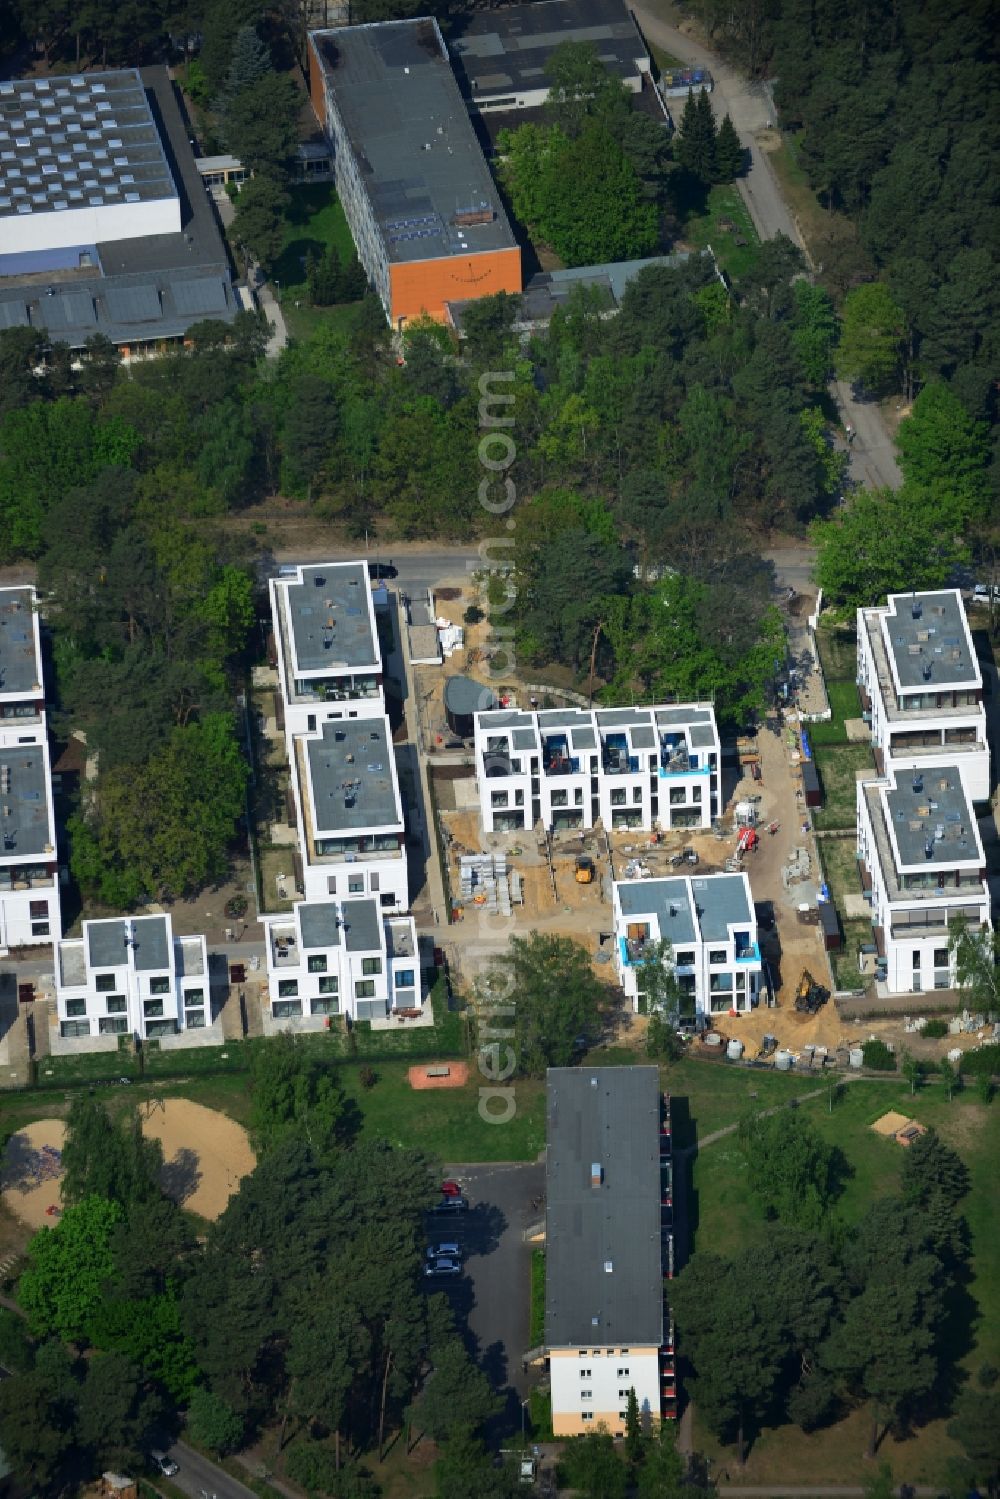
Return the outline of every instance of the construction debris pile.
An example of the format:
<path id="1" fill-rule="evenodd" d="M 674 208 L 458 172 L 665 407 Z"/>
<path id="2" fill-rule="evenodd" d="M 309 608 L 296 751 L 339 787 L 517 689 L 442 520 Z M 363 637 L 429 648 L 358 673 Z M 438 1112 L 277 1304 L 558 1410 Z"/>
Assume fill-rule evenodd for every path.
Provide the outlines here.
<path id="1" fill-rule="evenodd" d="M 808 851 L 804 847 L 794 849 L 788 861 L 782 868 L 781 875 L 783 887 L 787 891 L 792 884 L 800 883 L 808 879 L 810 874 L 811 863 Z"/>
<path id="2" fill-rule="evenodd" d="M 460 898 L 462 903 L 484 908 L 488 914 L 512 917 L 512 904 L 523 904 L 522 878 L 515 868 L 508 871 L 506 854 L 463 855 L 459 861 Z"/>

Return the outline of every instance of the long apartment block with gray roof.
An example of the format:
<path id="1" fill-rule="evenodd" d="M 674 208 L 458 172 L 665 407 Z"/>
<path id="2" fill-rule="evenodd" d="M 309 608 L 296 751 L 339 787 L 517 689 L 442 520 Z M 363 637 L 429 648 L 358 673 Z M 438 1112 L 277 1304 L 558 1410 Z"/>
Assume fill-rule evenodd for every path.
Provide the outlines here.
<path id="1" fill-rule="evenodd" d="M 383 667 L 374 598 L 366 562 L 360 560 L 295 567 L 270 580 L 274 661 L 279 675 L 280 715 L 287 736 L 308 732 L 330 719 L 384 714 Z"/>
<path id="2" fill-rule="evenodd" d="M 708 828 L 721 809 L 720 746 L 712 703 L 696 703 L 619 709 L 495 710 L 475 714 L 474 751 L 482 824 L 486 832 L 528 830 L 538 823 L 551 830 L 588 829 L 600 821 L 606 829 Z"/>
<path id="3" fill-rule="evenodd" d="M 309 38 L 311 94 L 316 115 L 331 146 L 337 187 L 360 259 L 394 327 L 422 313 L 441 318 L 447 301 L 499 291 L 521 291 L 521 253 L 465 107 L 436 19 L 425 17 L 311 32 Z"/>
<path id="4" fill-rule="evenodd" d="M 860 778 L 857 787 L 858 858 L 862 886 L 871 907 L 871 921 L 878 958 L 877 977 L 890 993 L 906 994 L 955 988 L 956 973 L 949 947 L 949 932 L 955 921 L 980 934 L 992 930 L 990 893 L 986 878 L 986 858 L 974 812 L 957 760 L 892 771 L 882 778 Z"/>
<path id="5" fill-rule="evenodd" d="M 0 589 L 0 745 L 13 745 L 39 741 L 45 737 L 44 681 L 39 617 L 35 589 L 30 586 Z"/>
<path id="6" fill-rule="evenodd" d="M 477 111 L 531 109 L 545 105 L 552 83 L 548 60 L 562 43 L 591 44 L 606 70 L 634 93 L 641 92 L 643 76 L 650 74 L 650 57 L 632 14 L 621 0 L 537 0 L 531 3 L 473 12 L 457 18 L 448 43 L 460 86 L 470 109 Z"/>
<path id="7" fill-rule="evenodd" d="M 291 742 L 291 777 L 298 829 L 301 867 L 300 888 L 307 901 L 366 895 L 374 896 L 381 910 L 402 914 L 409 906 L 403 812 L 389 721 L 385 714 L 363 718 L 329 720 L 319 725 L 315 732 L 295 736 Z"/>
<path id="8" fill-rule="evenodd" d="M 990 793 L 990 756 L 982 678 L 961 594 L 956 588 L 926 592 L 889 595 L 886 605 L 857 611 L 858 677 L 864 712 L 870 723 L 873 747 L 880 771 L 900 773 L 948 762 L 958 765 L 964 786 L 974 803 L 987 800 Z"/>
<path id="9" fill-rule="evenodd" d="M 264 918 L 269 1008 L 266 1020 L 272 1030 L 315 1030 L 324 1028 L 334 1015 L 372 1022 L 421 1018 L 424 1003 L 416 929 L 412 916 L 385 916 L 377 896 L 357 896 L 297 902 L 290 913 Z"/>
<path id="10" fill-rule="evenodd" d="M 548 1069 L 547 1086 L 545 1347 L 549 1358 L 553 1430 L 557 1437 L 586 1432 L 602 1424 L 613 1434 L 623 1433 L 629 1391 L 634 1389 L 643 1421 L 657 1424 L 661 1415 L 661 1360 L 667 1336 L 664 1245 L 661 1215 L 660 1093 L 657 1067 L 589 1067 Z"/>
<path id="11" fill-rule="evenodd" d="M 238 309 L 228 257 L 210 200 L 200 180 L 174 88 L 165 67 L 0 82 L 0 329 L 22 326 L 45 331 L 51 339 L 80 349 L 96 333 L 107 337 L 131 357 L 182 339 L 193 323 L 208 319 L 231 323 Z"/>
<path id="12" fill-rule="evenodd" d="M 623 990 L 635 1009 L 640 1007 L 646 964 L 661 961 L 675 974 L 683 997 L 679 1002 L 677 1020 L 689 1023 L 730 1011 L 747 1012 L 758 1005 L 765 992 L 765 974 L 759 946 L 757 922 L 748 875 L 742 872 L 617 881 L 612 896 L 616 968 Z"/>
<path id="13" fill-rule="evenodd" d="M 83 921 L 81 937 L 57 942 L 55 968 L 59 1040 L 76 1045 L 88 1039 L 105 1049 L 115 1045 L 117 1036 L 165 1039 L 185 1032 L 202 1033 L 212 1024 L 207 946 L 204 936 L 175 936 L 169 914 L 150 915 Z"/>

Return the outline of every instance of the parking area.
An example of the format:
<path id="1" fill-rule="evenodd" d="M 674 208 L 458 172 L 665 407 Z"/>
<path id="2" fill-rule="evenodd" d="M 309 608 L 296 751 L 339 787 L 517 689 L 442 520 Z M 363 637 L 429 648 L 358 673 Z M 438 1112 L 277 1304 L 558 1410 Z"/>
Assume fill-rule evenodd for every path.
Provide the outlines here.
<path id="1" fill-rule="evenodd" d="M 540 1200 L 544 1191 L 544 1167 L 542 1163 L 503 1165 L 448 1165 L 445 1173 L 460 1184 L 470 1204 L 468 1212 L 426 1215 L 427 1244 L 451 1241 L 461 1246 L 464 1274 L 454 1279 L 427 1279 L 428 1289 L 445 1292 L 474 1340 L 476 1357 L 497 1390 L 513 1389 L 517 1400 L 525 1398 L 532 1381 L 522 1370 L 521 1358 L 529 1345 L 530 1246 L 524 1241 L 525 1230 L 541 1216 Z"/>

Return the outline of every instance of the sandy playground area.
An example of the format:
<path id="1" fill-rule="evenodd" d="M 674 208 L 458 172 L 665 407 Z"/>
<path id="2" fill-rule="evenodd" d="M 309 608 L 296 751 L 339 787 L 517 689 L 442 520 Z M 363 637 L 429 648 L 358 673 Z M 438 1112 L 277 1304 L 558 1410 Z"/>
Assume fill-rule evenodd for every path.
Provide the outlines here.
<path id="1" fill-rule="evenodd" d="M 162 1143 L 164 1162 L 161 1182 L 166 1193 L 183 1206 L 205 1218 L 214 1220 L 221 1214 L 243 1177 L 254 1169 L 256 1159 L 245 1130 L 221 1113 L 184 1099 L 152 1099 L 141 1104 L 144 1133 Z M 56 1215 L 48 1210 L 60 1206 L 61 1158 L 65 1129 L 62 1120 L 40 1120 L 15 1133 L 8 1141 L 3 1170 L 3 1199 L 14 1214 L 33 1229 L 56 1222 Z"/>
<path id="2" fill-rule="evenodd" d="M 465 1061 L 449 1061 L 411 1066 L 408 1070 L 408 1080 L 412 1088 L 416 1091 L 438 1088 L 455 1088 L 463 1086 L 468 1081 L 469 1067 Z"/>

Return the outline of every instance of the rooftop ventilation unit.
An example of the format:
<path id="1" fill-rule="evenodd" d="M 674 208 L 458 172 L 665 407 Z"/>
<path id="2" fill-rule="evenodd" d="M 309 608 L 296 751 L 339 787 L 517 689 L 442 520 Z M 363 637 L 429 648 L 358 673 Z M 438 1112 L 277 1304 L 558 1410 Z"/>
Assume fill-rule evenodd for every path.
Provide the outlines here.
<path id="1" fill-rule="evenodd" d="M 598 1188 L 602 1185 L 603 1179 L 603 1165 L 599 1162 L 593 1162 L 591 1168 L 591 1184 L 592 1188 Z"/>

